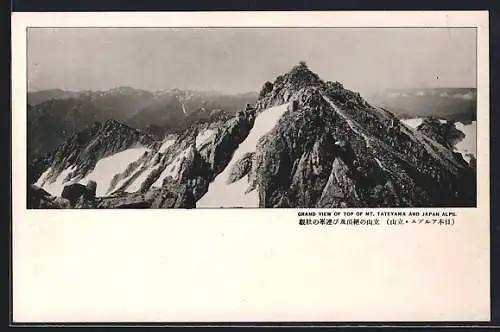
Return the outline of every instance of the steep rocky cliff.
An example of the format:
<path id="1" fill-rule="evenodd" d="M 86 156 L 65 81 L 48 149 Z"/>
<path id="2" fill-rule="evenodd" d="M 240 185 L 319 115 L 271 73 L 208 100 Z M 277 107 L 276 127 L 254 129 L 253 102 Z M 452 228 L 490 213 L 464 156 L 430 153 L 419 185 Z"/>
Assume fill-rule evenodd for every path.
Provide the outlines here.
<path id="1" fill-rule="evenodd" d="M 305 66 L 297 66 L 288 74 L 278 77 L 271 88 L 267 83 L 267 93 L 261 94 L 258 107 L 263 110 L 290 101 L 292 106 L 279 120 L 272 130 L 259 140 L 249 175 L 249 190 L 258 190 L 258 207 L 296 207 L 427 206 L 467 206 L 475 204 L 475 173 L 461 157 L 430 137 L 406 127 L 393 115 L 383 109 L 370 105 L 358 94 L 345 89 L 339 82 L 324 82 Z"/>

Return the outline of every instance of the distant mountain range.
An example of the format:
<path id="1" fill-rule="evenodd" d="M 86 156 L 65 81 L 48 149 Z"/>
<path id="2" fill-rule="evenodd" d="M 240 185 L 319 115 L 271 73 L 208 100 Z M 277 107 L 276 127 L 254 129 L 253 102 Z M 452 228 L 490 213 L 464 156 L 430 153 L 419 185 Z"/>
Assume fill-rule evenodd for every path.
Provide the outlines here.
<path id="1" fill-rule="evenodd" d="M 32 160 L 50 151 L 73 134 L 82 130 L 96 122 L 102 122 L 108 120 L 116 120 L 133 128 L 143 130 L 153 135 L 162 137 L 170 131 L 200 118 L 208 118 L 210 114 L 221 112 L 233 113 L 248 103 L 254 103 L 257 99 L 257 93 L 248 93 L 232 95 L 176 89 L 152 92 L 126 87 L 122 87 L 104 91 L 86 91 L 76 92 L 60 90 L 45 90 L 28 93 L 28 159 Z"/>
<path id="2" fill-rule="evenodd" d="M 436 117 L 447 120 L 455 121 L 459 121 L 466 124 L 476 120 L 477 106 L 477 94 L 475 88 L 428 88 L 426 89 L 395 89 L 389 90 L 383 93 L 367 97 L 370 102 L 378 104 L 388 109 L 402 119 L 428 117 Z"/>
<path id="3" fill-rule="evenodd" d="M 250 207 L 275 208 L 299 207 L 308 208 L 379 207 L 455 207 L 476 206 L 476 171 L 474 162 L 465 160 L 455 147 L 464 137 L 453 121 L 427 119 L 415 128 L 407 125 L 389 110 L 367 101 L 358 93 L 345 89 L 341 83 L 324 81 L 303 62 L 271 82 L 265 82 L 257 98 L 249 102 L 254 94 L 239 96 L 214 96 L 177 90 L 157 95 L 137 111 L 132 106 L 122 120 L 108 119 L 115 111 L 103 111 L 94 100 L 113 100 L 113 95 L 132 95 L 132 91 L 117 91 L 102 95 L 96 94 L 45 101 L 29 109 L 32 129 L 28 141 L 33 140 L 33 132 L 50 130 L 62 132 L 63 127 L 79 128 L 90 122 L 83 130 L 54 137 L 63 142 L 50 151 L 30 160 L 28 167 L 28 208 L 227 208 Z M 168 129 L 164 136 L 154 135 L 146 130 L 154 126 Z M 427 98 L 427 93 L 409 96 L 399 96 L 386 98 Z M 469 99 L 429 94 L 433 98 L 448 98 L 465 101 Z M 142 101 L 143 93 L 138 93 L 138 99 Z"/>

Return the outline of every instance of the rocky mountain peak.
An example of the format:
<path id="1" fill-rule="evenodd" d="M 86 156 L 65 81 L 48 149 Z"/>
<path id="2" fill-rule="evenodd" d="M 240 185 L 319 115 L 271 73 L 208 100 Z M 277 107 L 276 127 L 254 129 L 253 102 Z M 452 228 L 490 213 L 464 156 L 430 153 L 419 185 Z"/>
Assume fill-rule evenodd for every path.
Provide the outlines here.
<path id="1" fill-rule="evenodd" d="M 267 82 L 263 85 L 256 105 L 261 109 L 267 108 L 303 98 L 307 98 L 316 104 L 322 98 L 320 94 L 329 95 L 334 100 L 342 104 L 348 104 L 349 107 L 360 106 L 368 106 L 368 103 L 363 99 L 359 93 L 348 90 L 339 82 L 324 81 L 303 62 L 295 66 L 288 72 L 277 77 L 273 83 Z"/>
<path id="2" fill-rule="evenodd" d="M 292 95 L 304 89 L 315 87 L 321 85 L 323 82 L 316 73 L 312 72 L 304 62 L 302 62 L 295 66 L 288 72 L 277 77 L 273 83 L 267 81 L 262 88 L 260 94 L 260 100 L 265 99 L 274 99 L 277 97 L 281 97 L 279 101 L 283 101 L 282 98 L 287 99 Z"/>
<path id="3" fill-rule="evenodd" d="M 110 120 L 106 120 L 102 125 L 102 131 L 106 131 L 125 130 L 134 130 L 134 129 L 118 121 L 113 119 L 108 119 Z"/>
<path id="4" fill-rule="evenodd" d="M 301 62 L 295 66 L 287 73 L 283 76 L 278 77 L 276 81 L 278 83 L 282 80 L 285 85 L 288 85 L 297 90 L 306 87 L 313 87 L 322 84 L 322 81 L 317 74 L 310 70 L 305 62 Z"/>

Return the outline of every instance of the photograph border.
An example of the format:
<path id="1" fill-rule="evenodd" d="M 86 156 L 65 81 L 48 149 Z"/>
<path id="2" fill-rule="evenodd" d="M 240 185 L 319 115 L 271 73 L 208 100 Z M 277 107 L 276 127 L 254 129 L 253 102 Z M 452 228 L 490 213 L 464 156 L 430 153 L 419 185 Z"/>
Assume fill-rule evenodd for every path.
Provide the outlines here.
<path id="1" fill-rule="evenodd" d="M 167 26 L 131 26 L 70 26 L 70 27 L 52 26 L 27 26 L 25 31 L 26 37 L 26 62 L 25 66 L 26 70 L 26 83 L 25 90 L 28 95 L 29 91 L 28 87 L 29 81 L 29 68 L 28 63 L 29 59 L 28 38 L 28 30 L 33 29 L 120 29 L 204 29 L 293 29 L 388 29 L 446 29 L 450 28 L 457 29 L 474 29 L 475 33 L 475 47 L 476 51 L 475 64 L 475 90 L 477 96 L 479 76 L 478 55 L 478 26 L 452 26 L 448 27 L 438 26 L 387 26 L 373 27 L 362 26 L 358 27 L 354 26 L 303 26 L 281 26 L 277 27 L 261 26 Z M 475 206 L 442 206 L 438 207 L 430 206 L 422 206 L 417 208 L 428 209 L 453 209 L 457 208 L 464 209 L 476 209 L 478 204 L 478 190 L 479 176 L 476 171 L 475 185 L 476 191 Z M 479 144 L 478 142 L 479 104 L 478 98 L 476 97 L 476 108 L 475 112 L 476 123 L 475 138 L 476 160 L 477 158 Z M 239 210 L 243 209 L 247 210 L 256 209 L 281 209 L 283 208 L 263 207 L 224 207 L 223 210 Z M 388 206 L 386 207 L 366 207 L 367 209 L 380 210 L 389 208 L 410 210 L 416 207 Z M 291 207 L 286 209 L 316 210 L 323 208 L 309 207 Z M 218 207 L 196 207 L 191 209 L 205 210 L 212 209 L 222 209 Z M 26 205 L 28 205 L 28 193 L 26 193 Z M 26 208 L 32 210 L 41 210 L 37 208 Z M 154 208 L 157 210 L 162 210 L 167 208 Z M 335 209 L 349 209 L 352 207 L 340 208 Z M 26 171 L 28 171 L 28 164 L 26 164 Z"/>

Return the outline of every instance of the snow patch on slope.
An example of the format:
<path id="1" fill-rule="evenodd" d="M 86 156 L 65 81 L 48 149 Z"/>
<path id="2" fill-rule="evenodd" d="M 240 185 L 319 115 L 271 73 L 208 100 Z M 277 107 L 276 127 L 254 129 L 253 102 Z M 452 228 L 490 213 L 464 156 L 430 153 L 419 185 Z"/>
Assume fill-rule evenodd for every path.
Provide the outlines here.
<path id="1" fill-rule="evenodd" d="M 145 169 L 141 172 L 140 168 L 138 172 L 142 173 L 134 179 L 132 183 L 129 184 L 127 188 L 125 188 L 125 192 L 132 193 L 133 193 L 139 190 L 142 184 L 147 178 L 149 174 L 154 170 L 150 167 Z"/>
<path id="2" fill-rule="evenodd" d="M 456 151 L 461 153 L 464 159 L 469 163 L 471 159 L 471 154 L 475 158 L 477 157 L 476 144 L 476 136 L 477 130 L 476 121 L 473 121 L 470 125 L 465 125 L 459 121 L 455 123 L 456 128 L 461 131 L 465 134 L 465 138 L 461 141 L 456 144 L 455 149 Z"/>
<path id="3" fill-rule="evenodd" d="M 158 178 L 153 184 L 152 187 L 161 187 L 165 178 L 170 175 L 173 179 L 177 179 L 179 173 L 180 166 L 184 158 L 185 158 L 189 155 L 191 148 L 187 148 L 178 154 L 176 158 L 170 163 L 168 164 Z"/>
<path id="4" fill-rule="evenodd" d="M 92 172 L 78 182 L 85 185 L 90 180 L 96 181 L 97 185 L 96 196 L 104 196 L 107 192 L 110 186 L 111 181 L 115 174 L 118 174 L 124 172 L 128 165 L 133 162 L 138 160 L 148 149 L 144 148 L 131 148 L 101 159 L 97 163 Z"/>
<path id="5" fill-rule="evenodd" d="M 175 139 L 166 139 L 161 146 L 158 151 L 160 153 L 165 153 L 168 148 L 175 143 Z"/>
<path id="6" fill-rule="evenodd" d="M 52 195 L 56 196 L 60 196 L 65 185 L 70 184 L 72 180 L 65 181 L 66 177 L 77 168 L 73 166 L 63 170 L 57 177 L 54 181 L 47 183 L 47 178 L 50 174 L 52 170 L 51 166 L 43 173 L 36 183 L 36 185 L 42 188 Z"/>
<path id="7" fill-rule="evenodd" d="M 196 148 L 199 150 L 204 145 L 214 136 L 216 132 L 214 130 L 210 129 L 207 129 L 197 134 L 199 135 L 196 136 Z"/>
<path id="8" fill-rule="evenodd" d="M 52 167 L 49 167 L 46 171 L 42 173 L 42 174 L 38 179 L 35 184 L 35 185 L 39 187 L 43 187 L 43 186 L 46 181 L 47 176 L 48 177 L 52 170 Z"/>
<path id="9" fill-rule="evenodd" d="M 263 111 L 256 117 L 254 125 L 246 139 L 241 143 L 234 153 L 231 160 L 222 173 L 219 174 L 209 186 L 207 193 L 197 202 L 196 207 L 226 207 L 230 208 L 237 207 L 258 207 L 259 203 L 258 194 L 258 190 L 254 190 L 248 193 L 245 193 L 249 185 L 247 176 L 231 184 L 227 184 L 227 180 L 233 166 L 241 157 L 247 153 L 255 152 L 258 140 L 273 129 L 281 116 L 286 112 L 288 103 L 279 106 L 273 107 Z"/>
<path id="10" fill-rule="evenodd" d="M 425 118 L 414 118 L 410 119 L 401 119 L 400 121 L 407 125 L 408 126 L 415 129 L 421 124 L 423 123 L 424 119 Z M 442 124 L 444 124 L 448 121 L 444 119 L 438 119 L 438 121 Z"/>
<path id="11" fill-rule="evenodd" d="M 148 177 L 151 173 L 157 169 L 156 165 L 157 166 L 160 160 L 160 153 L 166 153 L 169 147 L 173 145 L 176 139 L 166 139 L 161 146 L 158 151 L 155 155 L 147 164 L 148 165 L 143 164 L 139 166 L 137 171 L 128 177 L 125 181 L 136 174 L 141 173 L 125 188 L 125 192 L 133 193 L 139 190 L 142 184 Z"/>
<path id="12" fill-rule="evenodd" d="M 402 122 L 411 128 L 415 129 L 423 122 L 423 118 L 415 118 L 411 119 L 402 119 L 401 122 Z"/>

